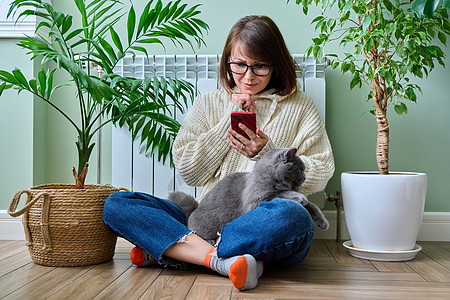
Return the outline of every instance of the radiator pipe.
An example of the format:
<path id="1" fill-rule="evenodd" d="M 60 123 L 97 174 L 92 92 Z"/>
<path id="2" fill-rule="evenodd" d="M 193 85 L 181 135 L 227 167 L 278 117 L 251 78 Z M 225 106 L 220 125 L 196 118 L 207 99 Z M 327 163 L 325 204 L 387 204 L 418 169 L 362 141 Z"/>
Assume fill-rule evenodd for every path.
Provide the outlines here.
<path id="1" fill-rule="evenodd" d="M 336 207 L 337 218 L 336 224 L 336 241 L 339 242 L 341 241 L 341 212 L 343 205 L 342 196 L 342 192 L 338 191 L 337 190 L 336 195 L 331 194 L 327 194 L 327 198 L 326 196 L 328 202 L 334 202 Z"/>

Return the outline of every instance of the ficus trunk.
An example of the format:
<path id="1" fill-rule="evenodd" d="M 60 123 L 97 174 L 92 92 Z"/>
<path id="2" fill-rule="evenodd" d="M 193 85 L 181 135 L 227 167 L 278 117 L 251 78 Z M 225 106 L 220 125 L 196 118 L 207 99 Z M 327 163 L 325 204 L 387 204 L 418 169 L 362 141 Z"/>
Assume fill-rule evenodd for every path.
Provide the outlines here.
<path id="1" fill-rule="evenodd" d="M 377 129 L 377 137 L 376 156 L 378 167 L 380 174 L 388 174 L 389 164 L 388 160 L 389 158 L 389 126 L 386 115 L 386 111 L 382 110 L 377 107 L 376 111 Z"/>
<path id="2" fill-rule="evenodd" d="M 376 158 L 380 174 L 389 174 L 389 127 L 386 110 L 387 108 L 386 102 L 384 98 L 384 93 L 379 81 L 378 76 L 376 76 L 373 81 L 373 85 L 372 88 L 374 92 L 373 98 L 375 105 L 376 109 L 375 113 L 377 124 L 377 135 Z"/>
<path id="3" fill-rule="evenodd" d="M 377 124 L 377 135 L 376 158 L 379 171 L 380 174 L 389 174 L 389 126 L 387 118 L 387 108 L 388 104 L 386 91 L 382 87 L 381 81 L 385 87 L 386 79 L 379 74 L 376 74 L 372 82 L 373 100 L 376 108 L 375 113 Z M 374 36 L 372 47 L 369 56 L 366 57 L 369 63 L 376 69 L 381 65 L 381 60 L 384 55 L 383 51 L 379 52 L 377 47 L 376 38 Z M 372 0 L 373 14 L 377 14 L 378 0 Z M 369 32 L 371 32 L 378 22 L 376 17 L 369 28 Z"/>

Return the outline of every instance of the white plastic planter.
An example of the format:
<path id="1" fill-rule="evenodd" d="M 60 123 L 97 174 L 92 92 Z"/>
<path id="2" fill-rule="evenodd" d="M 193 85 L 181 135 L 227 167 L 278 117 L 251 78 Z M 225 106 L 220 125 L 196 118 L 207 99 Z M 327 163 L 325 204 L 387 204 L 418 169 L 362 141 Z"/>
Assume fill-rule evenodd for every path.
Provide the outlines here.
<path id="1" fill-rule="evenodd" d="M 399 172 L 386 175 L 380 175 L 376 172 L 346 172 L 341 174 L 342 193 L 347 227 L 354 248 L 375 251 L 409 251 L 416 248 L 416 242 L 423 216 L 427 185 L 427 175 L 423 173 L 415 173 Z"/>

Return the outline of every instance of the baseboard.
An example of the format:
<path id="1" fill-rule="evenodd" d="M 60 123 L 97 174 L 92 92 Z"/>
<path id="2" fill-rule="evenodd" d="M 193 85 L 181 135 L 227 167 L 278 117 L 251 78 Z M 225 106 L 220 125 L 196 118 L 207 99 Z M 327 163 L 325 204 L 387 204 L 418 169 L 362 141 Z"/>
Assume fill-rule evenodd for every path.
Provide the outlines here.
<path id="1" fill-rule="evenodd" d="M 450 242 L 450 212 L 425 212 L 423 218 L 421 229 L 418 237 L 418 241 L 445 241 Z M 25 238 L 21 220 L 21 218 L 13 218 L 7 214 L 6 210 L 0 210 L 0 240 L 24 240 Z M 336 211 L 324 211 L 324 215 L 330 221 L 330 227 L 327 231 L 323 231 L 317 228 L 315 234 L 315 239 L 336 239 L 337 215 Z M 350 239 L 345 222 L 345 214 L 342 212 L 341 219 L 341 239 L 346 240 Z"/>
<path id="2" fill-rule="evenodd" d="M 450 242 L 450 212 L 425 212 L 423 218 L 421 227 L 418 238 L 418 241 L 443 241 Z"/>
<path id="3" fill-rule="evenodd" d="M 418 241 L 450 241 L 450 212 L 425 212 L 422 221 L 421 229 L 419 230 Z M 330 228 L 325 231 L 316 228 L 314 239 L 336 239 L 337 215 L 336 211 L 322 211 L 330 223 Z M 341 213 L 341 221 L 340 240 L 349 240 L 350 238 L 345 221 L 345 213 Z"/>
<path id="4" fill-rule="evenodd" d="M 328 230 L 322 230 L 316 226 L 314 237 L 316 239 L 336 239 L 337 237 L 337 212 L 335 211 L 323 210 L 322 212 L 329 222 L 330 225 Z M 340 239 L 345 240 L 349 239 L 349 235 L 346 226 L 344 213 L 341 214 L 341 218 L 340 225 L 341 223 L 340 234 Z"/>
<path id="5" fill-rule="evenodd" d="M 9 215 L 6 210 L 0 210 L 0 240 L 25 240 L 25 236 L 22 223 L 21 221 L 21 217 L 14 218 Z"/>

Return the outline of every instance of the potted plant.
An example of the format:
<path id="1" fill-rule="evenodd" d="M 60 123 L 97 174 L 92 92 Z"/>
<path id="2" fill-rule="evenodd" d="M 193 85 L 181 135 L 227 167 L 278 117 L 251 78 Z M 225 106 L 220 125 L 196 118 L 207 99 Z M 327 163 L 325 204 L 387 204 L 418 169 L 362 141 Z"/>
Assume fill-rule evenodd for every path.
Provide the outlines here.
<path id="1" fill-rule="evenodd" d="M 56 11 L 48 1 L 38 0 L 16 0 L 11 3 L 8 16 L 16 15 L 17 20 L 29 16 L 36 16 L 38 20 L 35 35 L 21 38 L 17 46 L 27 50 L 31 60 L 39 61 L 43 68 L 37 73 L 37 78 L 27 79 L 19 68 L 12 71 L 0 70 L 0 96 L 6 89 L 14 89 L 19 92 L 26 91 L 32 94 L 37 101 L 43 101 L 62 115 L 73 127 L 77 133 L 78 167 L 72 170 L 76 185 L 43 185 L 20 191 L 15 195 L 8 211 L 13 217 L 24 213 L 24 226 L 31 256 L 36 263 L 59 266 L 69 265 L 73 266 L 104 262 L 112 258 L 115 246 L 115 238 L 102 223 L 102 211 L 105 198 L 118 189 L 108 185 L 91 185 L 85 184 L 89 158 L 95 145 L 93 138 L 100 128 L 111 122 L 119 126 L 127 125 L 134 137 L 141 132 L 141 143 L 146 143 L 148 151 L 158 154 L 158 159 L 165 160 L 170 156 L 171 145 L 180 125 L 171 115 L 169 108 L 173 106 L 181 111 L 194 94 L 192 85 L 187 82 L 173 78 L 158 77 L 141 79 L 123 77 L 114 73 L 115 66 L 125 55 L 148 54 L 145 45 L 156 44 L 164 46 L 164 39 L 179 45 L 187 44 L 191 46 L 204 44 L 203 33 L 209 27 L 197 17 L 199 13 L 198 5 L 190 7 L 177 1 L 164 4 L 160 1 L 149 1 L 138 17 L 133 6 L 127 8 L 119 0 L 74 0 L 77 9 L 74 14 Z M 77 113 L 64 111 L 54 96 L 55 90 L 67 88 L 75 91 L 74 100 L 80 105 Z M 126 38 L 122 40 L 116 29 L 122 19 L 126 19 Z M 56 84 L 54 78 L 65 72 L 71 80 L 62 84 Z M 28 195 L 24 208 L 16 211 L 22 193 Z"/>
<path id="2" fill-rule="evenodd" d="M 306 52 L 320 59 L 325 55 L 324 48 L 330 41 L 339 41 L 339 45 L 351 50 L 341 55 L 325 54 L 331 61 L 332 69 L 340 68 L 343 73 L 351 73 L 350 88 L 369 86 L 367 101 L 373 102 L 373 109 L 369 111 L 374 115 L 377 125 L 377 137 L 376 156 L 378 172 L 344 172 L 341 177 L 342 191 L 347 225 L 352 242 L 343 243 L 353 250 L 358 249 L 353 255 L 366 258 L 393 260 L 403 260 L 413 258 L 421 246 L 415 245 L 422 218 L 426 193 L 427 177 L 424 173 L 389 172 L 389 125 L 387 117 L 388 109 L 392 109 L 400 116 L 407 113 L 407 103 L 417 101 L 416 91 L 421 92 L 420 86 L 409 79 L 413 76 L 421 78 L 432 70 L 437 62 L 444 67 L 444 53 L 439 46 L 439 42 L 446 45 L 447 37 L 450 33 L 450 25 L 447 9 L 437 8 L 429 17 L 412 10 L 411 1 L 390 0 L 376 1 L 342 1 L 296 0 L 297 4 L 303 5 L 303 12 L 307 15 L 310 4 L 320 5 L 322 14 L 313 19 L 316 31 L 320 32 Z M 339 14 L 335 17 L 324 15 L 332 8 Z"/>

